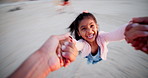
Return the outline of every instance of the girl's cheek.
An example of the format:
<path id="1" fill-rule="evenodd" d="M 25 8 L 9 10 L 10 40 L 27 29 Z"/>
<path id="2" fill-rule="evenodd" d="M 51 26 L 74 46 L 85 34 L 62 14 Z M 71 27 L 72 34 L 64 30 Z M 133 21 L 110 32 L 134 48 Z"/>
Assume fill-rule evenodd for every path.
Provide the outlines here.
<path id="1" fill-rule="evenodd" d="M 85 34 L 85 32 L 82 32 L 80 35 L 83 37 Z"/>
<path id="2" fill-rule="evenodd" d="M 93 27 L 93 30 L 98 30 L 98 28 L 97 27 Z"/>

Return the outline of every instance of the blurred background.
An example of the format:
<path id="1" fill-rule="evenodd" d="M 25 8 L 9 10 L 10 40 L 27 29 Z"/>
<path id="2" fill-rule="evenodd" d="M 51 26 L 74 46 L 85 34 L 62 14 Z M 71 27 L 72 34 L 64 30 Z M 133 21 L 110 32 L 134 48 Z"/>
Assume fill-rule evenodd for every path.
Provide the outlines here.
<path id="1" fill-rule="evenodd" d="M 125 25 L 131 18 L 135 17 L 139 17 L 148 16 L 148 0 L 71 0 L 69 5 L 62 6 L 61 0 L 0 0 L 0 78 L 5 78 L 9 75 L 29 56 L 35 51 L 52 35 L 57 35 L 65 33 L 69 31 L 66 29 L 79 14 L 85 10 L 87 10 L 92 13 L 93 13 L 97 20 L 99 25 L 100 30 L 108 32 L 112 31 L 121 26 Z M 148 78 L 148 55 L 140 51 L 136 50 L 128 44 L 124 41 L 113 42 L 108 45 L 109 50 L 107 60 L 104 60 L 94 65 L 89 65 L 84 58 L 78 56 L 76 61 L 67 67 L 66 68 L 62 68 L 56 71 L 51 73 L 47 78 L 104 78 Z"/>

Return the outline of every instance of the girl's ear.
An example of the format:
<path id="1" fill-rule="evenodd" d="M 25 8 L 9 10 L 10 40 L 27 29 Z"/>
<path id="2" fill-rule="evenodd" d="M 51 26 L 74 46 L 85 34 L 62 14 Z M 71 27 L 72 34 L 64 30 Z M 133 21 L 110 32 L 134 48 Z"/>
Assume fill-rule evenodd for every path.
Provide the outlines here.
<path id="1" fill-rule="evenodd" d="M 97 24 L 96 23 L 96 28 L 99 29 L 99 25 Z"/>
<path id="2" fill-rule="evenodd" d="M 79 37 L 80 36 L 81 36 L 79 32 L 77 32 Z"/>

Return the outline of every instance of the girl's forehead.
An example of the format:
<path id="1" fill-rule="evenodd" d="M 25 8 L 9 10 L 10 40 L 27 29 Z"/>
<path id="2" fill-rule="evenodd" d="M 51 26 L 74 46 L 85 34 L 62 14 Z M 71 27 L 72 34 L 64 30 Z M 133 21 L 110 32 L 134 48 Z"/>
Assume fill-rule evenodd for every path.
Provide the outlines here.
<path id="1" fill-rule="evenodd" d="M 91 18 L 86 18 L 80 21 L 79 26 L 85 26 L 86 24 L 86 26 L 90 24 L 95 24 L 95 21 Z"/>

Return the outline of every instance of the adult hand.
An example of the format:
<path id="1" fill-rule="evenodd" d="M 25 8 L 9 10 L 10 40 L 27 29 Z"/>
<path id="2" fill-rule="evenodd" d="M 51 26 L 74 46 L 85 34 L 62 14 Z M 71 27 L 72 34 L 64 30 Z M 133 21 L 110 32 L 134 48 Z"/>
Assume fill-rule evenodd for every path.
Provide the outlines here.
<path id="1" fill-rule="evenodd" d="M 66 35 L 56 35 L 52 36 L 43 44 L 41 48 L 36 51 L 24 61 L 20 67 L 7 78 L 45 78 L 49 73 L 58 69 L 62 67 L 63 66 L 61 62 L 62 61 L 58 56 L 57 54 L 59 42 L 62 40 L 66 40 L 64 39 L 69 38 L 69 34 L 64 34 Z M 76 56 L 75 57 L 72 53 L 74 50 L 75 52 L 73 44 L 68 44 L 69 48 L 67 47 L 68 48 L 62 51 L 66 51 L 65 55 L 64 53 L 63 56 L 63 57 L 71 61 L 68 62 L 72 62 L 72 61 Z"/>
<path id="2" fill-rule="evenodd" d="M 75 46 L 75 45 L 70 38 L 70 35 L 68 34 L 64 34 L 66 35 L 55 35 L 51 36 L 39 50 L 46 53 L 48 55 L 49 63 L 49 69 L 50 67 L 51 71 L 54 71 L 62 67 L 63 66 L 67 67 L 65 66 L 67 66 L 76 59 L 76 57 L 78 54 L 78 52 Z M 62 48 L 61 44 L 62 45 L 65 44 L 65 48 L 62 49 Z M 65 42 L 69 43 L 67 44 L 63 43 Z"/>
<path id="3" fill-rule="evenodd" d="M 148 26 L 148 17 L 139 17 L 135 18 L 132 18 L 131 22 L 136 23 L 143 24 L 147 24 Z"/>
<path id="4" fill-rule="evenodd" d="M 125 38 L 127 42 L 132 44 L 133 47 L 135 47 L 135 49 L 145 51 L 143 52 L 148 53 L 148 17 L 140 17 L 138 18 L 133 18 L 130 23 L 126 28 L 125 33 Z"/>

